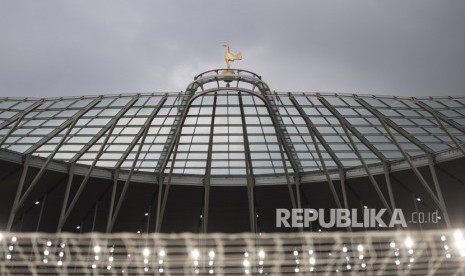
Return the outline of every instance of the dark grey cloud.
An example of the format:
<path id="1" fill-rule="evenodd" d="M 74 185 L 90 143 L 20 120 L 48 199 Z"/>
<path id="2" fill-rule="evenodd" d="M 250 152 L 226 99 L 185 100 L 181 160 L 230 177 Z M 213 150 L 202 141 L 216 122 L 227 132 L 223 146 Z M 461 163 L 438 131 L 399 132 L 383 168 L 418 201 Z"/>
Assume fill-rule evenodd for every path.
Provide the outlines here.
<path id="1" fill-rule="evenodd" d="M 159 91 L 179 91 L 184 89 L 196 74 L 211 69 L 224 67 L 222 43 L 229 42 L 233 51 L 242 51 L 245 60 L 235 63 L 233 67 L 253 71 L 263 76 L 272 89 L 279 91 L 313 91 L 423 96 L 428 95 L 465 95 L 465 2 L 423 0 L 357 1 L 240 1 L 228 2 L 215 0 L 203 1 L 124 1 L 120 0 L 96 1 L 30 1 L 13 0 L 0 2 L 0 96 L 32 96 L 36 97 Z"/>

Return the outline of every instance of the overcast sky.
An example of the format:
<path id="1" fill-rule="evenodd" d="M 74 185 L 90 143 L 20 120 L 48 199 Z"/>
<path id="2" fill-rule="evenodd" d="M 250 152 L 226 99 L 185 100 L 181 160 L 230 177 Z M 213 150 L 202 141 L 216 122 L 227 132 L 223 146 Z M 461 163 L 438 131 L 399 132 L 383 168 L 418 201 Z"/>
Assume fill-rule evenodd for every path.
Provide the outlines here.
<path id="1" fill-rule="evenodd" d="M 273 91 L 310 91 L 420 96 L 465 95 L 465 1 L 422 0 L 310 1 L 222 1 L 218 0 L 204 1 L 122 1 L 118 0 L 98 1 L 32 1 L 13 0 L 0 2 L 0 96 L 30 96 L 37 97 L 152 92 L 183 91 L 195 75 L 207 70 L 225 67 L 223 43 L 230 42 L 232 52 L 242 51 L 244 60 L 233 63 L 233 67 L 252 71 L 262 76 Z"/>

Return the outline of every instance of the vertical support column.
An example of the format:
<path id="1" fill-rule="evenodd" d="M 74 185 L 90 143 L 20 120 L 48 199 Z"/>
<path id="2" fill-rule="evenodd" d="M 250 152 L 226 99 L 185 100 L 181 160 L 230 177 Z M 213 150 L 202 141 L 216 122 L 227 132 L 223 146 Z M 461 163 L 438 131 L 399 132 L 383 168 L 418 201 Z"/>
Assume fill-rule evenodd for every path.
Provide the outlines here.
<path id="1" fill-rule="evenodd" d="M 216 112 L 217 97 L 217 93 L 215 92 L 214 96 L 212 114 L 209 137 L 206 169 L 205 173 L 204 182 L 204 199 L 202 227 L 202 232 L 207 234 L 208 229 L 209 207 L 209 197 L 211 180 L 212 158 L 213 145 L 214 133 L 215 122 Z"/>
<path id="2" fill-rule="evenodd" d="M 69 168 L 68 175 L 68 179 L 67 183 L 64 197 L 61 210 L 60 212 L 60 216 L 57 228 L 57 232 L 60 233 L 64 225 L 65 219 L 66 208 L 67 208 L 69 197 L 74 176 L 75 164 L 76 163 L 71 163 Z"/>
<path id="3" fill-rule="evenodd" d="M 16 194 L 11 211 L 9 217 L 8 222 L 6 227 L 6 231 L 10 231 L 14 221 L 16 213 L 17 213 L 18 205 L 21 195 L 22 191 L 27 175 L 29 167 L 31 156 L 30 154 L 25 157 L 25 160 L 23 164 L 23 170 L 17 190 Z"/>
<path id="4" fill-rule="evenodd" d="M 438 198 L 441 204 L 442 204 L 443 212 L 445 219 L 446 225 L 448 229 L 451 229 L 451 224 L 449 216 L 447 210 L 445 202 L 440 185 L 436 172 L 435 167 L 435 163 L 433 157 L 429 154 L 428 159 L 429 167 L 432 177 L 436 192 L 438 196 Z"/>
<path id="5" fill-rule="evenodd" d="M 250 153 L 249 143 L 248 136 L 247 127 L 243 105 L 242 95 L 239 93 L 238 98 L 239 96 L 239 103 L 241 115 L 242 129 L 243 138 L 244 144 L 244 151 L 246 167 L 247 190 L 248 194 L 249 216 L 251 232 L 254 233 L 256 232 L 256 217 L 255 210 L 254 191 L 255 181 L 253 172 L 253 168 Z"/>
<path id="6" fill-rule="evenodd" d="M 108 215 L 106 231 L 108 234 L 111 230 L 111 228 L 113 213 L 114 205 L 118 183 L 119 173 L 119 169 L 115 169 L 114 173 L 113 174 L 113 182 L 111 198 L 109 210 Z"/>
<path id="7" fill-rule="evenodd" d="M 159 183 L 158 191 L 157 206 L 155 228 L 156 233 L 160 231 L 164 213 L 164 206 L 167 199 L 173 171 L 178 149 L 182 128 L 186 118 L 192 102 L 191 94 L 187 94 L 187 93 L 178 97 L 182 97 L 181 103 L 173 125 L 171 129 L 166 142 L 167 144 L 164 148 L 156 167 L 155 173 L 158 173 L 158 185 Z M 170 154 L 173 154 L 173 159 L 165 188 L 165 191 L 163 188 L 165 180 L 164 172 L 170 159 Z"/>
<path id="8" fill-rule="evenodd" d="M 343 196 L 344 203 L 344 207 L 345 209 L 349 209 L 349 204 L 348 200 L 347 195 L 345 184 L 345 174 L 343 169 L 339 169 L 339 173 L 341 188 Z"/>
<path id="9" fill-rule="evenodd" d="M 387 187 L 391 205 L 393 209 L 396 209 L 395 197 L 394 196 L 391 183 L 390 176 L 390 169 L 387 163 L 383 163 L 383 167 L 384 175 Z"/>
<path id="10" fill-rule="evenodd" d="M 157 206 L 156 215 L 155 228 L 155 232 L 159 232 L 159 230 L 161 227 L 162 220 L 161 217 L 161 204 L 163 191 L 164 181 L 164 172 L 160 171 L 159 173 L 158 180 L 158 187 Z M 172 165 L 174 165 L 174 158 L 173 161 Z"/>
<path id="11" fill-rule="evenodd" d="M 168 199 L 169 190 L 171 183 L 174 167 L 175 161 L 177 157 L 179 142 L 181 135 L 181 127 L 179 133 L 175 140 L 175 145 L 174 147 L 172 163 L 168 174 L 167 181 L 164 192 L 163 193 L 164 175 L 164 171 L 166 167 L 165 164 L 159 174 L 159 185 L 158 198 L 157 207 L 156 228 L 156 232 L 160 232 L 163 220 L 166 203 Z M 168 161 L 171 153 L 167 154 Z"/>
<path id="12" fill-rule="evenodd" d="M 39 232 L 41 220 L 42 220 L 42 217 L 45 205 L 46 204 L 47 194 L 45 194 L 41 203 L 41 205 L 38 221 L 36 227 L 35 232 Z"/>
<path id="13" fill-rule="evenodd" d="M 300 172 L 301 168 L 300 163 L 297 159 L 297 155 L 294 156 L 291 148 L 287 142 L 290 142 L 290 138 L 286 142 L 286 137 L 287 132 L 283 123 L 279 116 L 279 112 L 273 99 L 273 96 L 268 92 L 261 91 L 264 96 L 262 99 L 266 107 L 273 124 L 275 130 L 277 135 L 281 160 L 282 158 L 283 167 L 286 178 L 287 183 L 290 194 L 291 201 L 293 208 L 301 208 L 300 191 L 300 181 L 295 182 L 296 190 L 296 195 L 294 195 L 294 189 L 293 189 L 288 170 L 284 153 L 285 152 L 291 165 L 293 169 L 295 174 L 299 174 L 299 176 L 294 178 L 300 180 Z M 295 197 L 297 197 L 297 205 L 296 202 Z"/>

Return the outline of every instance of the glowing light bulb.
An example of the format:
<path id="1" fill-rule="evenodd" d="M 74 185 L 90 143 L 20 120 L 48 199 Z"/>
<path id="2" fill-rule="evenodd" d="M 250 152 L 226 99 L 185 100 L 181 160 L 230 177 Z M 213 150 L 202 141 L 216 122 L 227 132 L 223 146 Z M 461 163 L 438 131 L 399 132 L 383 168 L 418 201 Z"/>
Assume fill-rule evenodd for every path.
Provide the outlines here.
<path id="1" fill-rule="evenodd" d="M 313 257 L 310 257 L 309 260 L 310 265 L 315 265 L 316 261 L 317 260 Z"/>
<path id="2" fill-rule="evenodd" d="M 411 248 L 412 248 L 414 242 L 413 241 L 410 237 L 407 237 L 405 240 L 405 246 L 410 249 Z"/>
<path id="3" fill-rule="evenodd" d="M 261 259 L 265 258 L 265 253 L 263 249 L 261 249 L 258 254 Z"/>
<path id="4" fill-rule="evenodd" d="M 198 259 L 200 255 L 199 251 L 196 249 L 194 249 L 191 254 L 193 255 L 191 256 L 195 259 Z"/>
<path id="5" fill-rule="evenodd" d="M 150 250 L 148 248 L 144 248 L 142 252 L 142 253 L 144 257 L 148 257 L 150 254 Z"/>

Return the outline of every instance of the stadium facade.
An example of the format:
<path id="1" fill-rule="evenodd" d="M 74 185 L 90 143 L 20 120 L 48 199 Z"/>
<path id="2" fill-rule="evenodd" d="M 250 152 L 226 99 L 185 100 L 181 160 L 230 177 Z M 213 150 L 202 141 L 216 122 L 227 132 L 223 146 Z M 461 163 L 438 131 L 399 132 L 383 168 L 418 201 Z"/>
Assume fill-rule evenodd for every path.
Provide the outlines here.
<path id="1" fill-rule="evenodd" d="M 273 92 L 260 76 L 248 71 L 218 69 L 197 75 L 184 92 L 35 99 L 27 98 L 0 98 L 0 226 L 6 232 L 32 232 L 171 233 L 175 232 L 210 233 L 216 232 L 231 233 L 249 232 L 255 234 L 300 230 L 276 228 L 276 208 L 341 208 L 363 210 L 367 208 L 401 209 L 407 214 L 422 212 L 435 215 L 436 223 L 417 224 L 409 222 L 407 230 L 446 229 L 464 227 L 465 193 L 465 97 L 422 98 L 297 92 Z M 319 225 L 312 224 L 301 231 L 319 233 Z M 365 230 L 386 230 L 380 226 Z M 323 229 L 343 231 L 348 229 Z"/>

